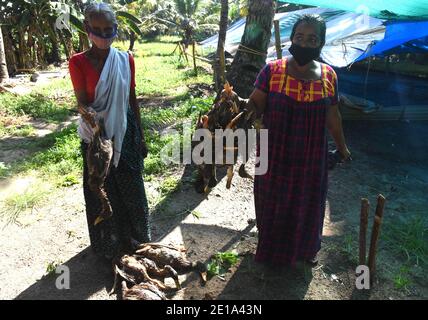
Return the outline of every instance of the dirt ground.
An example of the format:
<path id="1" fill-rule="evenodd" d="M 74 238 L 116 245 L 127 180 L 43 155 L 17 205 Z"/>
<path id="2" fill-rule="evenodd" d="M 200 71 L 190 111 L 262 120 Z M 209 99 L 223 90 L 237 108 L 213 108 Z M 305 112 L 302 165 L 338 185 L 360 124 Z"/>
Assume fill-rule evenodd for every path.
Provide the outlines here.
<path id="1" fill-rule="evenodd" d="M 428 143 L 427 138 L 428 122 L 344 122 L 345 132 L 354 160 L 331 171 L 323 242 L 319 257 L 319 265 L 313 269 L 277 270 L 263 270 L 253 262 L 257 239 L 251 180 L 242 179 L 236 175 L 231 190 L 226 190 L 224 178 L 206 197 L 194 192 L 191 177 L 193 168 L 187 167 L 177 170 L 176 175 L 182 179 L 182 187 L 163 203 L 162 207 L 152 208 L 152 240 L 186 246 L 189 258 L 206 262 L 216 252 L 235 250 L 240 254 L 240 261 L 223 277 L 214 277 L 204 285 L 195 273 L 181 276 L 183 289 L 172 295 L 171 299 L 346 299 L 428 299 L 427 277 L 418 280 L 410 291 L 397 290 L 379 267 L 377 280 L 372 290 L 360 291 L 355 288 L 355 265 L 343 251 L 345 236 L 351 234 L 358 236 L 360 197 L 368 197 L 373 205 L 379 192 L 387 197 L 385 219 L 398 215 L 405 215 L 415 210 L 425 210 L 428 206 Z M 10 225 L 0 230 L 0 299 L 116 299 L 116 295 L 108 296 L 113 281 L 110 267 L 96 258 L 90 250 L 84 207 L 82 186 L 73 186 L 51 195 L 47 204 L 20 217 L 20 225 Z M 71 270 L 71 290 L 58 290 L 55 286 L 56 275 L 45 276 L 47 266 L 51 263 L 64 264 Z M 156 193 L 158 181 L 146 182 L 146 190 L 149 196 Z M 18 182 L 11 180 L 2 184 L 2 192 Z M 189 213 L 193 210 L 201 214 L 199 218 Z M 225 170 L 220 170 L 219 176 L 225 178 Z"/>

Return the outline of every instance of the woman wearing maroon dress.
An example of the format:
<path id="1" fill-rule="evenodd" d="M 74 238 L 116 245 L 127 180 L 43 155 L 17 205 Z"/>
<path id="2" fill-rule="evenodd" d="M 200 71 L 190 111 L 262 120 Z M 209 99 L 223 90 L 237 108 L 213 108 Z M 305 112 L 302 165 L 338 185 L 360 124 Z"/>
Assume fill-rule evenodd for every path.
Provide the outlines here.
<path id="1" fill-rule="evenodd" d="M 271 62 L 265 66 L 259 74 L 255 83 L 255 88 L 250 98 L 255 104 L 259 112 L 263 112 L 264 125 L 268 132 L 268 154 L 263 156 L 268 156 L 268 169 L 266 174 L 255 176 L 254 190 L 256 218 L 259 235 L 258 244 L 255 260 L 261 263 L 276 266 L 295 265 L 297 261 L 308 262 L 312 265 L 316 264 L 316 256 L 321 247 L 321 242 L 327 190 L 327 154 L 327 129 L 332 136 L 343 159 L 349 159 L 350 153 L 345 142 L 338 105 L 337 77 L 333 69 L 329 66 L 316 61 L 325 43 L 326 25 L 318 16 L 304 15 L 294 25 L 291 37 L 292 45 L 289 50 L 293 57 Z"/>

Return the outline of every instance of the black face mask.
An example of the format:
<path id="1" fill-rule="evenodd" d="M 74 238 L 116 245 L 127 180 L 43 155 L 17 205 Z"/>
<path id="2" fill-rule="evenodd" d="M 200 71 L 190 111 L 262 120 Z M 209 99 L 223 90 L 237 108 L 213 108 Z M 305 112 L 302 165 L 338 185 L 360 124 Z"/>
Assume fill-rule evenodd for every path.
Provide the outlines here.
<path id="1" fill-rule="evenodd" d="M 304 47 L 297 45 L 293 43 L 289 49 L 289 51 L 300 66 L 303 66 L 307 64 L 313 60 L 318 58 L 320 55 L 321 51 L 321 47 L 316 48 Z"/>

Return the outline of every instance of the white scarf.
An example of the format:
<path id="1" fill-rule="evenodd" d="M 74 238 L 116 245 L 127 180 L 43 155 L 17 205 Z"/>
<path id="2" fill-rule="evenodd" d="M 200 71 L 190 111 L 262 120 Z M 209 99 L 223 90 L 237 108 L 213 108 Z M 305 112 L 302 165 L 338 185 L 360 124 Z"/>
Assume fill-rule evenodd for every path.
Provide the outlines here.
<path id="1" fill-rule="evenodd" d="M 103 118 L 104 122 L 106 138 L 113 140 L 113 149 L 114 147 L 113 162 L 114 166 L 117 167 L 119 162 L 124 137 L 126 132 L 127 124 L 127 110 L 129 107 L 129 99 L 131 75 L 129 60 L 129 56 L 127 52 L 123 52 L 111 47 L 107 58 L 95 90 L 95 101 L 88 106 L 97 112 L 97 118 Z M 79 121 L 78 134 L 87 144 L 91 142 L 93 135 L 93 130 L 81 117 Z"/>

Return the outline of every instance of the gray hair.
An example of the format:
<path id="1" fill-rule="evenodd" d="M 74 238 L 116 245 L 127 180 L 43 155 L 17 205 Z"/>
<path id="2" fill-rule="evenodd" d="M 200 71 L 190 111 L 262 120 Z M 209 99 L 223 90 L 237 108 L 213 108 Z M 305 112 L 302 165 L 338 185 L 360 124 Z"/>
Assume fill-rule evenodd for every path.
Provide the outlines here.
<path id="1" fill-rule="evenodd" d="M 89 22 L 94 15 L 104 14 L 112 23 L 117 24 L 116 14 L 115 13 L 109 4 L 102 2 L 93 2 L 88 5 L 87 6 L 84 13 L 85 21 Z"/>

